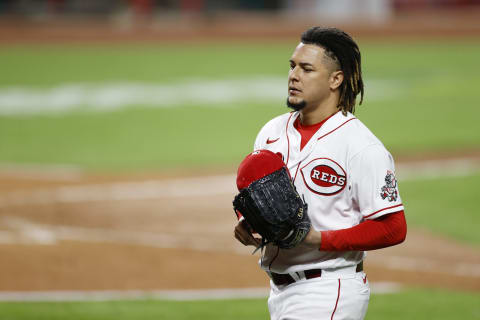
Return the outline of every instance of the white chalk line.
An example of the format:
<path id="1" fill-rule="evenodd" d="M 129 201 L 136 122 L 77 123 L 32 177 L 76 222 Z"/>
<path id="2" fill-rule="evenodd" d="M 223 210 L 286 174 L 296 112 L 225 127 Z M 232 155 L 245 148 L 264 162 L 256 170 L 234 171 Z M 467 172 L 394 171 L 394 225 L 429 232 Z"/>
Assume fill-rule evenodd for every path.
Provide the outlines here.
<path id="1" fill-rule="evenodd" d="M 136 182 L 124 182 L 81 185 L 29 190 L 21 190 L 0 194 L 0 207 L 6 207 L 28 205 L 43 205 L 55 203 L 80 203 L 104 201 L 154 200 L 158 199 L 202 197 L 225 195 L 233 196 L 236 192 L 235 180 L 236 178 L 234 174 L 160 180 L 151 180 Z M 480 160 L 472 158 L 460 158 L 458 159 L 447 159 L 415 162 L 411 163 L 401 163 L 397 165 L 397 175 L 400 181 L 412 181 L 467 176 L 480 171 Z"/>
<path id="2" fill-rule="evenodd" d="M 0 87 L 0 116 L 16 116 L 36 114 L 53 114 L 64 113 L 78 110 L 100 112 L 107 112 L 133 106 L 140 106 L 163 108 L 197 105 L 205 105 L 223 108 L 230 108 L 234 102 L 255 101 L 281 102 L 287 94 L 287 77 L 260 75 L 247 78 L 207 79 L 183 79 L 176 83 L 145 83 L 123 82 L 91 83 L 77 83 L 65 84 L 50 88 L 38 88 L 21 86 L 11 87 Z M 395 81 L 376 79 L 367 80 L 370 101 L 386 99 L 401 94 L 403 87 L 408 84 Z"/>
<path id="3" fill-rule="evenodd" d="M 214 289 L 180 290 L 111 290 L 79 291 L 70 290 L 60 291 L 36 291 L 24 292 L 18 291 L 4 292 L 0 292 L 0 301 L 5 302 L 57 302 L 80 301 L 104 301 L 127 300 L 160 300 L 183 301 L 208 300 L 252 299 L 265 299 L 269 296 L 270 289 L 266 287 L 256 287 L 254 288 L 236 288 Z M 370 286 L 372 294 L 389 294 L 399 292 L 404 288 L 400 284 L 391 282 L 370 282 Z"/>
<path id="4" fill-rule="evenodd" d="M 26 292 L 0 292 L 0 301 L 9 302 L 19 301 L 17 302 L 38 301 L 53 302 L 57 301 L 61 302 L 72 301 L 101 301 L 124 300 L 145 300 L 149 299 L 162 300 L 187 301 L 192 300 L 221 300 L 234 299 L 257 298 L 266 298 L 269 293 L 269 288 L 241 288 L 233 289 L 214 289 L 192 290 L 122 290 L 76 291 L 69 290 L 67 291 L 48 291 Z"/>

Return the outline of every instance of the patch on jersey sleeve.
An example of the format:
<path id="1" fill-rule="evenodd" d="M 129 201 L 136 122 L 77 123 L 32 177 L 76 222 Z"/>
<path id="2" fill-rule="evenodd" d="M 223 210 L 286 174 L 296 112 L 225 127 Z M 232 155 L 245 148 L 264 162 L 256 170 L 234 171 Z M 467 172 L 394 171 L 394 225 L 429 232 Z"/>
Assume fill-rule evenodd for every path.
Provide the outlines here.
<path id="1" fill-rule="evenodd" d="M 380 194 L 383 200 L 388 199 L 389 202 L 393 202 L 397 200 L 398 199 L 397 182 L 397 181 L 393 172 L 388 170 L 386 175 L 385 178 L 385 184 L 381 189 Z"/>
<path id="2" fill-rule="evenodd" d="M 330 196 L 341 192 L 346 186 L 347 179 L 345 170 L 336 162 L 327 158 L 318 158 L 313 160 L 302 168 L 301 167 L 301 172 L 305 185 L 313 192 L 322 195 Z"/>

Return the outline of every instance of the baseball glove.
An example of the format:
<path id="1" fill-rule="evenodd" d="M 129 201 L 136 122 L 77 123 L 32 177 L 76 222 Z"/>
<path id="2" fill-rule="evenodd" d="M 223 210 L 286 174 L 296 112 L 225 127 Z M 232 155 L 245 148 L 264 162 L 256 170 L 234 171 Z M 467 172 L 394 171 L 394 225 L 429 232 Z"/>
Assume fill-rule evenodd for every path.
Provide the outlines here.
<path id="1" fill-rule="evenodd" d="M 262 236 L 262 243 L 254 252 L 270 243 L 285 249 L 293 248 L 303 241 L 311 227 L 311 223 L 307 211 L 307 205 L 302 199 L 296 190 L 293 184 L 287 169 L 278 155 L 266 150 L 259 150 L 249 155 L 240 166 L 237 178 L 237 182 L 240 192 L 233 200 L 233 206 L 236 213 L 240 213 L 255 232 Z M 246 180 L 248 184 L 245 188 Z"/>

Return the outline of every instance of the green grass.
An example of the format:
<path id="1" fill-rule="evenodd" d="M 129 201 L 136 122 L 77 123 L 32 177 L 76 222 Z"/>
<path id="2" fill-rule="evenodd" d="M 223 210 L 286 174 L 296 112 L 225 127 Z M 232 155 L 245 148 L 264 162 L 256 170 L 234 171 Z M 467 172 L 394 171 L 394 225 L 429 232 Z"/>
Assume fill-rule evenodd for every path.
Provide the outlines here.
<path id="1" fill-rule="evenodd" d="M 216 79 L 231 75 L 240 76 L 240 75 L 251 76 L 257 74 L 282 74 L 288 71 L 288 60 L 290 56 L 292 47 L 280 44 L 274 45 L 263 45 L 257 44 L 247 45 L 217 44 L 177 45 L 133 45 L 96 45 L 84 46 L 66 45 L 16 46 L 0 47 L 0 86 L 11 86 L 20 85 L 39 87 L 49 87 L 65 83 L 92 83 L 122 80 L 152 82 L 170 82 L 178 79 L 191 78 L 197 78 Z"/>
<path id="2" fill-rule="evenodd" d="M 423 319 L 427 320 L 434 319 L 438 320 L 467 319 L 471 320 L 476 319 L 480 319 L 480 307 L 478 303 L 480 299 L 480 293 L 476 292 L 459 292 L 442 290 L 426 289 L 410 289 L 399 293 L 379 295 L 372 295 L 367 313 L 366 320 L 376 320 L 387 319 L 391 320 L 418 319 Z"/>
<path id="3" fill-rule="evenodd" d="M 250 152 L 257 132 L 261 127 L 275 112 L 273 108 L 264 105 L 252 104 L 246 107 L 213 110 L 206 107 L 190 107 L 160 110 L 154 109 L 128 109 L 112 113 L 88 114 L 74 114 L 58 117 L 25 117 L 12 119 L 0 118 L 0 137 L 8 137 L 0 142 L 0 159 L 5 162 L 26 163 L 32 162 L 45 164 L 52 163 L 75 164 L 94 170 L 114 170 L 163 169 L 173 167 L 210 167 L 233 164 Z M 211 119 L 203 119 L 205 114 L 211 115 Z M 252 119 L 250 115 L 255 113 L 257 117 Z"/>
<path id="4" fill-rule="evenodd" d="M 0 117 L 0 162 L 29 163 L 66 163 L 97 170 L 143 169 L 194 166 L 236 165 L 251 148 L 255 136 L 260 127 L 273 116 L 286 112 L 283 96 L 269 103 L 256 101 L 232 102 L 228 108 L 192 104 L 174 108 L 151 109 L 140 106 L 134 108 L 107 113 L 78 112 L 55 116 Z M 480 132 L 477 128 L 477 120 L 480 114 L 476 92 L 479 85 L 477 59 L 480 54 L 480 43 L 409 44 L 361 43 L 364 60 L 364 75 L 367 80 L 364 104 L 358 108 L 358 115 L 395 155 L 449 150 L 480 149 Z M 156 83 L 169 83 L 186 79 L 216 79 L 265 75 L 286 77 L 289 58 L 295 43 L 282 44 L 201 45 L 83 46 L 4 46 L 0 52 L 0 87 L 17 86 L 50 87 L 67 83 L 99 83 L 121 81 Z M 387 92 L 382 100 L 369 100 L 369 89 L 383 92 L 383 88 L 369 87 L 369 79 L 391 82 L 395 92 Z"/>
<path id="5" fill-rule="evenodd" d="M 363 53 L 364 61 L 364 76 L 368 78 L 390 80 L 402 89 L 402 94 L 380 102 L 368 103 L 368 81 L 366 87 L 365 108 L 360 107 L 358 114 L 371 129 L 378 134 L 387 147 L 398 153 L 417 152 L 432 150 L 438 151 L 444 149 L 480 148 L 480 131 L 474 119 L 480 116 L 480 111 L 475 93 L 480 83 L 478 75 L 480 68 L 475 61 L 480 53 L 480 44 L 457 43 L 453 44 L 416 44 L 377 45 L 366 46 Z"/>
<path id="6" fill-rule="evenodd" d="M 240 300 L 192 301 L 183 302 L 150 300 L 144 301 L 81 302 L 51 303 L 0 303 L 0 319 L 22 320 L 26 319 L 51 320 L 61 319 L 78 320 L 88 319 L 93 320 L 117 320 L 156 319 L 181 320 L 188 319 L 203 320 L 268 319 L 268 313 L 266 299 L 244 299 Z M 480 308 L 478 304 L 480 293 L 462 292 L 452 292 L 444 290 L 422 289 L 409 289 L 401 292 L 392 294 L 372 295 L 366 320 L 427 319 L 445 320 L 458 319 L 480 319 Z"/>
<path id="7" fill-rule="evenodd" d="M 480 224 L 480 216 L 478 213 L 478 205 L 476 201 L 480 187 L 480 172 L 469 176 L 460 177 L 440 178 L 431 180 L 405 181 L 400 183 L 400 193 L 405 206 L 405 210 L 408 224 L 414 226 L 432 230 L 437 233 L 449 236 L 462 241 L 477 245 L 480 245 L 480 234 L 477 229 Z"/>
<path id="8" fill-rule="evenodd" d="M 26 319 L 49 320 L 63 319 L 76 320 L 131 320 L 141 319 L 146 320 L 152 319 L 159 320 L 185 320 L 189 319 L 204 320 L 223 319 L 227 320 L 260 319 L 267 319 L 268 311 L 265 299 L 251 300 L 186 301 L 186 302 L 150 300 L 142 301 L 83 302 L 27 303 L 0 303 L 0 319 L 22 320 Z"/>

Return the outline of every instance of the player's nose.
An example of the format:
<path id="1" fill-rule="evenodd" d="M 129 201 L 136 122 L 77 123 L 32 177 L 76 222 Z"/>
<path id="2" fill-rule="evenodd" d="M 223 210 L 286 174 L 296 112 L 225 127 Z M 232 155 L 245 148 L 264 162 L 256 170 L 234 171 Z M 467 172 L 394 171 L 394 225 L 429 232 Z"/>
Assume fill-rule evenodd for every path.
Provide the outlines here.
<path id="1" fill-rule="evenodd" d="M 289 82 L 295 81 L 299 81 L 298 70 L 298 68 L 296 67 L 290 70 L 288 80 L 289 78 Z"/>

